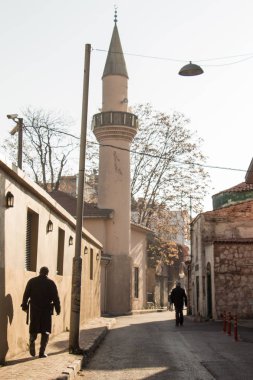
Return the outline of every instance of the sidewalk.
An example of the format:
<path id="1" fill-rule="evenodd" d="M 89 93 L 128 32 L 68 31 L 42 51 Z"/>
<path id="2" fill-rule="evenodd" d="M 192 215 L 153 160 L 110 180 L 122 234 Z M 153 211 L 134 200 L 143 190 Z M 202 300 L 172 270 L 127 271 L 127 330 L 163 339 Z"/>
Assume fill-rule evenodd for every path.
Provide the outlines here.
<path id="1" fill-rule="evenodd" d="M 3 380 L 43 380 L 63 380 L 74 379 L 75 375 L 104 338 L 107 332 L 115 322 L 115 318 L 105 318 L 101 317 L 93 320 L 81 327 L 80 332 L 80 347 L 85 350 L 84 356 L 80 355 L 72 355 L 68 353 L 68 343 L 69 333 L 67 332 L 62 333 L 50 339 L 47 348 L 48 357 L 44 359 L 35 358 L 31 357 L 28 351 L 17 356 L 8 361 L 5 366 L 0 367 L 0 379 Z M 40 335 L 37 340 L 39 345 Z"/>

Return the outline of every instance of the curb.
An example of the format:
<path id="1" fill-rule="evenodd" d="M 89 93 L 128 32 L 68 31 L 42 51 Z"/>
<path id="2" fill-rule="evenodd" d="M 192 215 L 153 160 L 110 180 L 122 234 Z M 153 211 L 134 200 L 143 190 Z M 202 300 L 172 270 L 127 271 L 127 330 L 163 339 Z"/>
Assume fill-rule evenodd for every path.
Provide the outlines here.
<path id="1" fill-rule="evenodd" d="M 137 310 L 133 310 L 128 313 L 124 314 L 128 316 L 130 315 L 133 315 L 149 313 L 159 312 L 163 312 L 169 310 L 166 308 L 154 308 L 152 309 L 147 309 Z"/>
<path id="2" fill-rule="evenodd" d="M 103 341 L 109 330 L 109 329 L 106 325 L 103 329 L 103 330 L 89 346 L 86 350 L 85 348 L 83 355 L 79 359 L 75 360 L 62 371 L 61 375 L 56 378 L 56 380 L 73 380 L 81 369 L 86 366 L 94 353 L 102 341 Z"/>
<path id="3" fill-rule="evenodd" d="M 102 341 L 103 341 L 109 330 L 110 329 L 106 326 L 100 335 L 98 335 L 94 342 L 88 348 L 84 350 L 84 352 L 82 360 L 82 367 L 86 366 L 94 353 Z"/>

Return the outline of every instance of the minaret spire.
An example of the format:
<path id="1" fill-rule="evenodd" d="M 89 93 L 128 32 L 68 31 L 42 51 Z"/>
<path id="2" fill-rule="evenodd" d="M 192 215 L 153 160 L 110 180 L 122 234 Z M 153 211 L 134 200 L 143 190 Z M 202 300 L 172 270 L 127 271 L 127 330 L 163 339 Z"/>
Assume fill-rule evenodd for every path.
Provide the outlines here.
<path id="1" fill-rule="evenodd" d="M 117 5 L 114 5 L 114 10 L 115 8 L 114 15 L 114 20 L 115 24 L 116 24 L 118 20 L 117 19 L 117 9 L 118 9 Z"/>
<path id="2" fill-rule="evenodd" d="M 128 78 L 128 75 L 125 61 L 122 47 L 119 35 L 117 24 L 118 19 L 117 18 L 117 8 L 115 5 L 114 23 L 115 23 L 112 35 L 108 53 L 104 70 L 102 78 L 109 75 L 119 75 Z"/>

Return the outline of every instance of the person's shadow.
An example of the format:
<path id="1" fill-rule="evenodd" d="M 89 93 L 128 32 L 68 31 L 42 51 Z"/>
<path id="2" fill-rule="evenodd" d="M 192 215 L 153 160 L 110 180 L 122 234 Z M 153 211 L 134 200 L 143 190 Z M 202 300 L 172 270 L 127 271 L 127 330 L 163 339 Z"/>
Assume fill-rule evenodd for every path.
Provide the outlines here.
<path id="1" fill-rule="evenodd" d="M 0 324 L 1 328 L 0 329 L 0 364 L 4 364 L 7 353 L 9 349 L 7 335 L 8 323 L 10 324 L 12 323 L 14 311 L 13 310 L 13 305 L 12 298 L 10 294 L 8 294 L 5 296 L 0 295 Z"/>

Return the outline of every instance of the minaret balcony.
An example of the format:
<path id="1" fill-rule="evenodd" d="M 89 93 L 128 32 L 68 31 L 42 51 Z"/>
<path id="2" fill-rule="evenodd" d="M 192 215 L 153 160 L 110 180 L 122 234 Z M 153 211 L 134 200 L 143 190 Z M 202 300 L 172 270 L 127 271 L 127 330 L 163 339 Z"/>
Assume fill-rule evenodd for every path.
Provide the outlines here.
<path id="1" fill-rule="evenodd" d="M 97 127 L 109 125 L 120 125 L 132 127 L 137 129 L 138 125 L 138 117 L 132 113 L 116 111 L 106 111 L 108 112 L 104 112 L 93 115 L 92 128 L 93 129 Z"/>
<path id="2" fill-rule="evenodd" d="M 106 112 L 98 113 L 93 116 L 92 125 L 92 129 L 98 140 L 101 138 L 122 138 L 131 141 L 135 135 L 137 131 L 138 125 L 138 117 L 132 113 L 117 111 L 108 111 Z"/>

